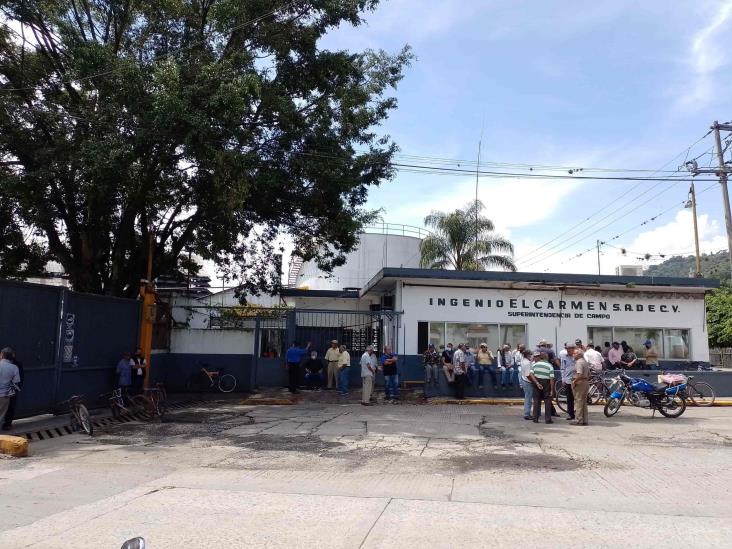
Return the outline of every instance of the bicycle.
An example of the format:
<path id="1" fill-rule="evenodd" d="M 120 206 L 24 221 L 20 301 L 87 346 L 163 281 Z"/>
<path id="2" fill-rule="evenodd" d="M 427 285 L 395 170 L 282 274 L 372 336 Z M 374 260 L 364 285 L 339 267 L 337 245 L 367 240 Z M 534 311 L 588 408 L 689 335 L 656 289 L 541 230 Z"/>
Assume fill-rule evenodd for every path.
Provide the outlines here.
<path id="1" fill-rule="evenodd" d="M 118 388 L 109 393 L 104 393 L 99 396 L 108 399 L 113 418 L 118 419 L 125 414 L 129 415 L 134 411 L 125 407 L 125 401 L 122 388 Z"/>
<path id="2" fill-rule="evenodd" d="M 609 394 L 609 390 L 605 385 L 601 376 L 593 374 L 589 380 L 589 388 L 587 398 L 588 404 L 596 404 L 602 399 L 606 399 Z M 562 383 L 555 391 L 555 395 L 554 400 L 558 408 L 565 412 L 567 411 L 567 396 L 566 392 L 567 384 Z"/>
<path id="3" fill-rule="evenodd" d="M 70 424 L 71 430 L 75 432 L 81 429 L 91 437 L 93 433 L 93 424 L 87 408 L 83 403 L 83 395 L 72 395 L 69 399 L 60 403 L 61 404 L 68 404 L 70 411 Z"/>
<path id="4" fill-rule="evenodd" d="M 237 384 L 237 380 L 233 375 L 223 373 L 223 370 L 214 371 L 206 369 L 203 365 L 199 371 L 191 375 L 186 384 L 187 389 L 198 392 L 208 389 L 217 388 L 220 392 L 227 393 L 232 392 L 235 388 Z"/>
<path id="5" fill-rule="evenodd" d="M 688 398 L 694 405 L 702 407 L 708 407 L 713 405 L 716 399 L 716 395 L 712 387 L 709 383 L 701 381 L 694 382 L 694 376 L 687 376 L 687 387 L 682 396 L 684 398 Z"/>
<path id="6" fill-rule="evenodd" d="M 144 394 L 142 395 L 145 400 L 144 410 L 154 416 L 162 418 L 167 409 L 167 406 L 164 395 L 164 389 L 161 390 L 158 386 L 154 388 L 150 388 L 144 389 Z"/>

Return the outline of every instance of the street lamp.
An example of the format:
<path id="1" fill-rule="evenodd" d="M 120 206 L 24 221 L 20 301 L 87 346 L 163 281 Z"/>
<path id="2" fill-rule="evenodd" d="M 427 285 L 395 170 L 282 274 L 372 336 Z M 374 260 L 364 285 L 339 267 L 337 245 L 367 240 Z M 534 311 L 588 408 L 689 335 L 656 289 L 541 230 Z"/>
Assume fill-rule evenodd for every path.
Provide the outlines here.
<path id="1" fill-rule="evenodd" d="M 695 250 L 695 278 L 702 278 L 700 258 L 699 243 L 697 219 L 696 204 L 696 198 L 694 184 L 692 181 L 689 191 L 688 199 L 684 207 L 693 209 L 692 210 L 694 232 Z"/>

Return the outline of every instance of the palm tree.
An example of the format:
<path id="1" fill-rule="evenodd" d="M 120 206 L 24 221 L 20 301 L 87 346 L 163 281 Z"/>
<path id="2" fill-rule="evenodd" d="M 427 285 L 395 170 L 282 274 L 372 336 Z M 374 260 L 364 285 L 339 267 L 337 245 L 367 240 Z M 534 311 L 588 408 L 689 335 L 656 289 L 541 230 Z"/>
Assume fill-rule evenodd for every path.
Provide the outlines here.
<path id="1" fill-rule="evenodd" d="M 508 271 L 517 271 L 516 266 L 513 260 L 513 244 L 501 236 L 494 233 L 495 227 L 491 220 L 481 215 L 484 205 L 479 201 L 471 201 L 464 210 L 459 210 L 449 213 L 434 211 L 424 218 L 425 225 L 433 229 L 433 233 L 422 241 L 420 247 L 422 267 L 437 269 L 447 269 L 481 271 L 490 268 L 496 268 Z"/>

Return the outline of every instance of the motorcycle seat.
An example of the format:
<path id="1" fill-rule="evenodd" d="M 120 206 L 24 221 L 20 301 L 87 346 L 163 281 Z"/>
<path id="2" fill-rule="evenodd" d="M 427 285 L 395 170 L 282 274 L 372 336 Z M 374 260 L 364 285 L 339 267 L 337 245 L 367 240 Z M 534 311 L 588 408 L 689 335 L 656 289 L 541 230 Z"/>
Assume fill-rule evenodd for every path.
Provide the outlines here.
<path id="1" fill-rule="evenodd" d="M 664 393 L 669 386 L 667 384 L 661 383 L 653 383 L 655 393 Z"/>

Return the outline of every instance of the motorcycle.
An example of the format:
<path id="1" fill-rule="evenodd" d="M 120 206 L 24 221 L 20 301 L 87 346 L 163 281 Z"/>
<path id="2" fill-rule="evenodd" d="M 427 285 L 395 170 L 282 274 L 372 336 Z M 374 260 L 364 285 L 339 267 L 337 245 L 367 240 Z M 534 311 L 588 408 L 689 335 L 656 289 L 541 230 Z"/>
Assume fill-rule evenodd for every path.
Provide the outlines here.
<path id="1" fill-rule="evenodd" d="M 644 379 L 631 378 L 621 371 L 613 380 L 614 389 L 607 400 L 604 409 L 605 416 L 610 417 L 616 414 L 625 402 L 634 406 L 653 410 L 653 417 L 657 409 L 664 417 L 676 418 L 682 415 L 686 408 L 686 402 L 684 396 L 687 384 L 683 383 L 671 386 L 667 384 L 653 384 Z"/>

